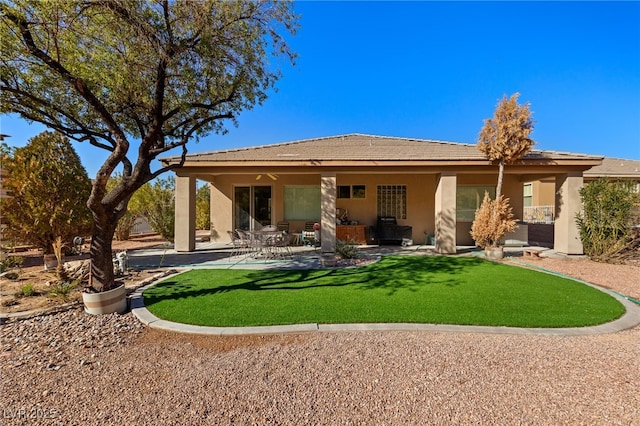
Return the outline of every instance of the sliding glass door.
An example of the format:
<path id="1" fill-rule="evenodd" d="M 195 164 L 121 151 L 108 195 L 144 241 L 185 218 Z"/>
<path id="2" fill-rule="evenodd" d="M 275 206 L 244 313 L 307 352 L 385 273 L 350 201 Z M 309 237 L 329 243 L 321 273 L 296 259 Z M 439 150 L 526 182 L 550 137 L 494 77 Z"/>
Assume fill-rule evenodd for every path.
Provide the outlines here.
<path id="1" fill-rule="evenodd" d="M 235 187 L 234 194 L 234 229 L 250 230 L 259 229 L 267 225 L 271 224 L 272 190 L 270 186 L 241 186 Z"/>

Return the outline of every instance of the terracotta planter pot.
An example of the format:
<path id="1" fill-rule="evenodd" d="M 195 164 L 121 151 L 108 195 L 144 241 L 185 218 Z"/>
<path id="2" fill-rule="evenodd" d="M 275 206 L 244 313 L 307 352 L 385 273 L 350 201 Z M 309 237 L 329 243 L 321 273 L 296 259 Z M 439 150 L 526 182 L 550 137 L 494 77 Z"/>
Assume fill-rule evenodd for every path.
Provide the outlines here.
<path id="1" fill-rule="evenodd" d="M 116 312 L 123 313 L 127 310 L 127 304 L 125 287 L 124 284 L 116 288 L 105 292 L 95 293 L 82 293 L 85 310 L 87 313 L 95 315 L 108 314 Z"/>
<path id="2" fill-rule="evenodd" d="M 500 247 L 485 247 L 485 256 L 487 259 L 494 260 L 498 260 L 503 259 L 504 255 L 504 250 L 502 246 L 498 246 Z"/>

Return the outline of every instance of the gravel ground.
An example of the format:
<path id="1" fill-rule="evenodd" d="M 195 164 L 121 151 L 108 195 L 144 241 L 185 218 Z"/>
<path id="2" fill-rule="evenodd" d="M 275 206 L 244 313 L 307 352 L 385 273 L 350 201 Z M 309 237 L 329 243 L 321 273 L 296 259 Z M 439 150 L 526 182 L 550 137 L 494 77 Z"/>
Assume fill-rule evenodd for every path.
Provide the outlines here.
<path id="1" fill-rule="evenodd" d="M 421 332 L 366 332 L 224 337 L 181 335 L 143 328 L 130 314 L 93 317 L 76 310 L 0 325 L 1 424 L 185 424 L 523 424 L 640 425 L 640 327 L 608 335 L 577 337 Z M 530 261 L 538 266 L 566 273 L 590 273 L 588 280 L 630 295 L 638 292 L 640 268 L 597 264 L 587 261 L 544 259 Z"/>

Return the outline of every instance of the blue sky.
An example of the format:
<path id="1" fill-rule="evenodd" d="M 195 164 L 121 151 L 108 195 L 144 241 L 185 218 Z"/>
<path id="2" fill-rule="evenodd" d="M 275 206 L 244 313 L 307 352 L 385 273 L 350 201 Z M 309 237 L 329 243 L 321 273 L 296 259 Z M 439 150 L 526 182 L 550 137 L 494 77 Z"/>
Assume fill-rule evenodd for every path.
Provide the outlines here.
<path id="1" fill-rule="evenodd" d="M 294 7 L 302 15 L 300 31 L 290 42 L 299 56 L 295 67 L 283 66 L 283 77 L 277 84 L 278 89 L 264 104 L 240 115 L 238 129 L 229 124 L 229 133 L 223 136 L 211 135 L 190 146 L 192 152 L 258 145 L 350 133 L 357 133 L 475 143 L 484 119 L 491 117 L 498 100 L 504 94 L 521 93 L 520 102 L 529 102 L 534 113 L 536 149 L 576 152 L 640 160 L 640 2 L 364 2 L 300 2 Z M 0 131 L 12 136 L 6 142 L 20 147 L 44 128 L 28 124 L 15 117 L 3 116 Z M 88 145 L 75 144 L 90 177 L 94 176 L 103 158 L 100 151 Z"/>

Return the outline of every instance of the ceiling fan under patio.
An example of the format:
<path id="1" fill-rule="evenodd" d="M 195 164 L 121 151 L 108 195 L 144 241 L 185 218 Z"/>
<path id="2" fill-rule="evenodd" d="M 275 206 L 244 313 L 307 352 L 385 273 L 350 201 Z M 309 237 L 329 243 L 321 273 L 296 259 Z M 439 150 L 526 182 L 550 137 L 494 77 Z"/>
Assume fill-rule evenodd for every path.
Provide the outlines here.
<path id="1" fill-rule="evenodd" d="M 270 178 L 271 180 L 275 181 L 278 179 L 278 175 L 277 174 L 267 173 L 266 172 L 266 176 Z M 259 174 L 256 176 L 256 180 L 261 180 L 263 175 L 264 174 Z"/>

